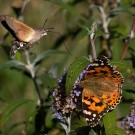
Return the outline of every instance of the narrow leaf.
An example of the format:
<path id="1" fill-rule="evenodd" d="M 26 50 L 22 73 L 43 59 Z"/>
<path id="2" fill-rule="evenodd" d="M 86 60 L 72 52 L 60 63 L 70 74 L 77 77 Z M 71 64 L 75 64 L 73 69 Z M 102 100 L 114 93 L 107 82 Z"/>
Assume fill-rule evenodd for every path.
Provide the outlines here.
<path id="1" fill-rule="evenodd" d="M 16 109 L 24 104 L 29 103 L 33 103 L 33 100 L 23 99 L 19 99 L 17 100 L 16 100 L 12 102 L 5 108 L 4 113 L 1 119 L 0 123 L 0 127 L 4 125 L 9 119 L 10 117 Z"/>
<path id="2" fill-rule="evenodd" d="M 35 66 L 41 62 L 43 61 L 41 60 L 45 60 L 43 59 L 47 58 L 52 55 L 57 54 L 67 54 L 63 51 L 51 50 L 47 50 L 49 51 L 46 51 L 42 53 L 34 60 L 33 65 Z"/>
<path id="3" fill-rule="evenodd" d="M 2 64 L 0 64 L 0 69 L 9 68 L 23 69 L 25 69 L 25 64 L 19 61 L 15 60 L 11 60 L 9 61 L 8 61 Z"/>
<path id="4" fill-rule="evenodd" d="M 125 5 L 127 6 L 122 6 L 114 9 L 111 11 L 109 16 L 112 17 L 113 17 L 120 14 L 125 12 L 126 13 L 133 15 L 133 13 L 129 10 L 131 9 L 131 5 Z"/>
<path id="5" fill-rule="evenodd" d="M 135 100 L 134 91 L 129 91 L 128 93 L 128 89 L 127 91 L 123 91 L 123 98 L 127 100 L 133 100 L 134 101 Z"/>
<path id="6" fill-rule="evenodd" d="M 126 82 L 126 84 L 124 86 L 125 91 L 127 88 L 127 93 L 128 91 L 129 90 L 135 91 L 135 83 L 133 82 Z"/>

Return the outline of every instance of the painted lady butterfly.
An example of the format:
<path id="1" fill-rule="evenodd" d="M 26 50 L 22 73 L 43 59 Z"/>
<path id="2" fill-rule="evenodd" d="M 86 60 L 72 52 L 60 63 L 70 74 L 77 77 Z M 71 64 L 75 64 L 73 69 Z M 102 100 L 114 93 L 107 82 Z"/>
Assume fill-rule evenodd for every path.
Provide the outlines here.
<path id="1" fill-rule="evenodd" d="M 102 58 L 96 60 L 91 64 L 89 64 L 81 74 L 75 83 L 72 93 L 75 95 L 74 102 L 77 104 L 79 98 L 81 98 L 82 108 L 84 116 L 86 120 L 90 127 L 93 127 L 97 125 L 102 117 L 110 110 L 113 110 L 116 106 L 116 105 L 120 103 L 121 98 L 122 94 L 122 84 L 124 81 L 123 77 L 122 76 L 119 72 L 115 70 L 113 66 L 109 65 L 109 60 L 104 56 L 100 57 Z"/>

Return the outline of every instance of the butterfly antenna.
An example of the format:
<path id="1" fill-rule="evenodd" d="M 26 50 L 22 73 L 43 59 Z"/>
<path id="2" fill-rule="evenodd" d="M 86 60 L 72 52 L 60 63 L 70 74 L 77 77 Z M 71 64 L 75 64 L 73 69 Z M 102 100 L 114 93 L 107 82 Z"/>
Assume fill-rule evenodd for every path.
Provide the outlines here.
<path id="1" fill-rule="evenodd" d="M 55 29 L 53 28 L 48 28 L 47 27 L 48 32 L 52 32 L 58 34 L 59 36 L 63 36 L 58 32 L 49 30 L 48 29 Z M 65 42 L 64 41 L 64 45 L 69 54 L 70 56 L 71 54 Z"/>

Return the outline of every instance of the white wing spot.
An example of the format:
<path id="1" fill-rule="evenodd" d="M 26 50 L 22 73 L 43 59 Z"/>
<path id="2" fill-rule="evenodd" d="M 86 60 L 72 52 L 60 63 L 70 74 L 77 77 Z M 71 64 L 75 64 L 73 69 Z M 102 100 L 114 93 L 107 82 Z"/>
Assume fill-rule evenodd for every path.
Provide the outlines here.
<path id="1" fill-rule="evenodd" d="M 96 114 L 93 114 L 93 117 L 96 117 Z"/>
<path id="2" fill-rule="evenodd" d="M 90 121 L 90 119 L 86 118 L 86 121 Z"/>
<path id="3" fill-rule="evenodd" d="M 88 115 L 91 115 L 91 112 L 86 110 L 83 110 L 83 114 L 84 113 Z"/>

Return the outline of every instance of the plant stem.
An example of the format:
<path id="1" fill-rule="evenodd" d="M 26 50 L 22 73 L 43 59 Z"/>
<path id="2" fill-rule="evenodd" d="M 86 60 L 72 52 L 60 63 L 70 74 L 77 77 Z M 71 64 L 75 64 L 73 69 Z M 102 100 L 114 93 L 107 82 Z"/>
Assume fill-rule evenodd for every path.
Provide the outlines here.
<path id="1" fill-rule="evenodd" d="M 17 18 L 20 18 L 23 14 L 25 8 L 27 4 L 30 0 L 22 0 L 22 6 L 20 10 L 19 15 L 18 14 Z"/>
<path id="2" fill-rule="evenodd" d="M 69 135 L 71 130 L 71 115 L 70 113 L 70 117 L 67 118 L 68 124 L 67 130 L 66 134 Z"/>
<path id="3" fill-rule="evenodd" d="M 128 48 L 131 41 L 135 36 L 135 21 L 134 19 L 131 29 L 129 36 L 128 36 L 125 41 L 125 45 L 122 52 L 121 56 L 121 60 L 123 60 L 126 54 Z"/>
<path id="4" fill-rule="evenodd" d="M 94 42 L 95 33 L 97 29 L 97 24 L 95 23 L 93 23 L 91 28 L 92 32 L 89 37 L 90 41 L 90 43 L 92 50 L 92 57 L 94 61 L 96 58 L 97 58 L 95 45 Z"/>
<path id="5" fill-rule="evenodd" d="M 70 116 L 67 118 L 66 119 L 67 124 L 61 123 L 63 122 L 60 123 L 61 125 L 64 129 L 66 133 L 66 135 L 70 135 L 71 129 L 71 113 Z"/>
<path id="6" fill-rule="evenodd" d="M 110 36 L 108 28 L 109 24 L 111 20 L 111 18 L 107 18 L 107 15 L 106 15 L 104 7 L 100 6 L 98 6 L 98 8 L 101 14 L 102 22 L 103 28 L 105 33 L 104 36 L 105 39 L 109 39 Z"/>
<path id="7" fill-rule="evenodd" d="M 40 105 L 42 105 L 42 99 L 39 88 L 38 89 L 38 84 L 37 83 L 35 74 L 34 69 L 34 65 L 31 63 L 29 55 L 29 51 L 27 49 L 25 52 L 27 64 L 26 67 L 29 71 L 31 75 L 31 77 L 34 83 L 36 90 L 36 92 L 40 101 Z"/>
<path id="8" fill-rule="evenodd" d="M 95 46 L 94 41 L 95 40 L 90 38 L 90 40 L 92 51 L 92 58 L 95 60 L 97 58 Z"/>
<path id="9" fill-rule="evenodd" d="M 40 101 L 40 105 L 42 106 L 43 101 L 41 96 L 40 91 L 38 87 L 38 85 L 36 79 L 37 78 L 32 78 L 33 81 L 35 86 L 38 97 Z"/>

